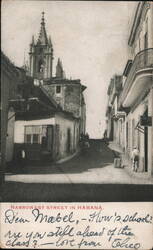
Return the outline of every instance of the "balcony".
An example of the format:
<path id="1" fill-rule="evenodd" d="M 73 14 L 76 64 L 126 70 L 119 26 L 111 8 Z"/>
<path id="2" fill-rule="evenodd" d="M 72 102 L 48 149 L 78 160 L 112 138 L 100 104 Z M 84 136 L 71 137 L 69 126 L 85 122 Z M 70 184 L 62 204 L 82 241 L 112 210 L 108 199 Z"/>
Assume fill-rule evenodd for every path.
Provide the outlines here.
<path id="1" fill-rule="evenodd" d="M 120 96 L 119 103 L 119 107 L 123 106 L 124 107 L 130 107 L 134 102 L 136 98 L 140 95 L 142 90 L 144 91 L 144 87 L 145 88 L 150 85 L 152 81 L 153 69 L 153 48 L 149 48 L 151 49 L 146 49 L 142 51 L 141 51 L 136 55 L 124 85 L 123 90 Z"/>

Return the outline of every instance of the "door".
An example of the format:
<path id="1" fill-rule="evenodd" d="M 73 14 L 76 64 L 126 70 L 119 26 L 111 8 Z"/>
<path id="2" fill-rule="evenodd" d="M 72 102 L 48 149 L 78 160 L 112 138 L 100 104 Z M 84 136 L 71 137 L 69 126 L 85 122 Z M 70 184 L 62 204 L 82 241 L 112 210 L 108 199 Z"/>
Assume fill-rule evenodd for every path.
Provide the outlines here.
<path id="1" fill-rule="evenodd" d="M 37 125 L 33 125 L 31 126 L 25 126 L 24 137 L 24 144 L 26 152 L 26 158 L 29 160 L 38 160 L 40 159 L 41 149 L 41 145 L 40 141 L 41 137 L 42 126 Z"/>
<path id="2" fill-rule="evenodd" d="M 145 172 L 149 171 L 148 170 L 148 127 L 144 127 L 144 156 L 145 168 Z M 144 114 L 144 116 L 146 116 L 147 118 L 148 114 L 148 108 L 147 108 Z"/>
<path id="3" fill-rule="evenodd" d="M 67 152 L 70 153 L 71 149 L 71 132 L 69 127 L 67 130 Z"/>
<path id="4" fill-rule="evenodd" d="M 144 158 L 145 162 L 145 172 L 149 171 L 148 170 L 148 127 L 145 127 L 144 130 L 144 152 L 145 160 Z"/>
<path id="5" fill-rule="evenodd" d="M 47 126 L 47 150 L 50 152 L 52 152 L 53 146 L 53 127 L 51 126 Z"/>

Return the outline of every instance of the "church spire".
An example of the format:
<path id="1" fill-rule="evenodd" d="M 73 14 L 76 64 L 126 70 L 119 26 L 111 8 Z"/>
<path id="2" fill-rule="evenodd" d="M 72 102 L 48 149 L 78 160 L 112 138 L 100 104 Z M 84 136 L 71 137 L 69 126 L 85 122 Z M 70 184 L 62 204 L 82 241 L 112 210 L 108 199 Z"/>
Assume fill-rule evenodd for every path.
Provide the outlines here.
<path id="1" fill-rule="evenodd" d="M 45 79 L 52 78 L 52 74 L 53 58 L 53 48 L 52 44 L 51 39 L 47 37 L 46 29 L 45 27 L 45 23 L 44 12 L 42 12 L 41 25 L 38 39 L 39 40 L 35 41 L 33 36 L 32 41 L 30 45 L 29 59 L 30 71 L 30 75 L 35 78 L 38 79 Z"/>
<path id="2" fill-rule="evenodd" d="M 36 43 L 43 45 L 47 45 L 48 43 L 47 35 L 45 27 L 45 23 L 44 14 L 46 13 L 42 12 L 41 26 L 39 35 L 38 42 Z"/>
<path id="3" fill-rule="evenodd" d="M 53 47 L 51 37 L 49 35 L 48 44 L 51 46 L 49 47 Z"/>
<path id="4" fill-rule="evenodd" d="M 65 74 L 63 70 L 63 66 L 61 61 L 59 57 L 58 59 L 56 69 L 56 77 L 58 78 L 62 78 L 63 79 Z"/>

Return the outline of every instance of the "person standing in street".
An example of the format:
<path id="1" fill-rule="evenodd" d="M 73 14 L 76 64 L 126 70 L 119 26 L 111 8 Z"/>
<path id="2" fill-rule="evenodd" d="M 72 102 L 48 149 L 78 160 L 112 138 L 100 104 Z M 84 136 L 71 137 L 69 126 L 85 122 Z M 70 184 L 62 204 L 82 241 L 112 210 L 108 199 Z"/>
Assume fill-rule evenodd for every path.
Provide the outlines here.
<path id="1" fill-rule="evenodd" d="M 139 149 L 138 151 L 137 147 L 134 147 L 133 151 L 132 152 L 132 157 L 133 163 L 132 168 L 134 172 L 137 172 L 138 168 L 139 156 Z"/>

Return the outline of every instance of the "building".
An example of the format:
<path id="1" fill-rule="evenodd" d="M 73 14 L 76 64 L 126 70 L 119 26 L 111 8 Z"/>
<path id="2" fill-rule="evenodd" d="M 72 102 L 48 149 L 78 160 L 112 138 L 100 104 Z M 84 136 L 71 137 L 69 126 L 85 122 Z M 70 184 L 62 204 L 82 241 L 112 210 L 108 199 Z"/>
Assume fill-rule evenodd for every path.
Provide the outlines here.
<path id="1" fill-rule="evenodd" d="M 128 41 L 129 51 L 129 59 L 125 67 L 123 75 L 123 89 L 119 101 L 119 111 L 126 111 L 126 116 L 124 124 L 124 147 L 127 155 L 131 160 L 131 155 L 132 151 L 135 146 L 139 149 L 140 153 L 139 162 L 139 172 L 146 172 L 153 175 L 153 4 L 148 1 L 143 1 L 138 3 L 135 13 L 129 37 Z"/>
<path id="2" fill-rule="evenodd" d="M 122 88 L 122 76 L 118 75 L 115 75 L 111 78 L 107 93 L 108 97 L 108 102 L 106 111 L 107 123 L 107 127 L 106 131 L 107 131 L 106 137 L 110 140 L 120 144 L 122 141 L 123 140 L 121 135 L 120 134 L 121 125 L 122 125 L 125 114 L 125 113 L 118 110 L 118 106 L 119 98 Z"/>
<path id="3" fill-rule="evenodd" d="M 6 163 L 11 161 L 13 159 L 14 147 L 14 134 L 15 114 L 14 109 L 12 105 L 11 104 L 10 100 L 16 98 L 17 96 L 18 71 L 17 70 L 13 63 L 8 59 L 2 51 L 1 53 L 1 111 L 1 141 L 0 139 L 1 147 L 1 172 L 4 173 L 5 171 L 5 167 Z"/>
<path id="4" fill-rule="evenodd" d="M 15 122 L 14 140 L 15 144 L 15 160 L 22 158 L 22 152 L 25 152 L 26 159 L 31 160 L 42 160 L 47 159 L 55 161 L 65 157 L 74 153 L 78 150 L 79 144 L 80 134 L 85 132 L 85 105 L 83 93 L 86 87 L 81 84 L 80 80 L 74 80 L 66 79 L 61 60 L 59 58 L 56 67 L 56 75 L 53 77 L 53 46 L 50 37 L 48 38 L 45 26 L 44 13 L 42 13 L 42 17 L 40 31 L 38 39 L 35 40 L 34 36 L 32 37 L 32 41 L 30 45 L 29 58 L 29 67 L 17 68 L 19 76 L 18 87 L 17 86 L 18 95 L 18 99 L 12 99 L 11 102 L 16 111 Z"/>

